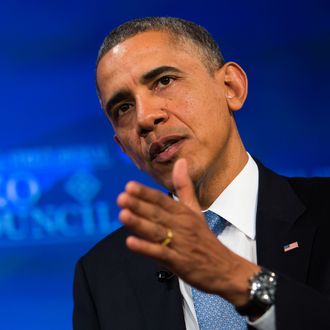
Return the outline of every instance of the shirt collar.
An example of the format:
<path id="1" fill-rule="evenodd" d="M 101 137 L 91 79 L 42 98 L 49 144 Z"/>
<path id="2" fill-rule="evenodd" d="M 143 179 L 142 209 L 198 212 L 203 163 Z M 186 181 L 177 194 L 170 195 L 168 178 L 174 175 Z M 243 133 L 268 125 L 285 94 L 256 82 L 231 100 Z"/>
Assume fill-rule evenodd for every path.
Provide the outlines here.
<path id="1" fill-rule="evenodd" d="M 255 239 L 255 229 L 257 205 L 258 187 L 258 180 L 259 174 L 257 165 L 251 156 L 248 153 L 248 161 L 240 173 L 235 178 L 218 197 L 208 209 L 219 215 L 233 225 L 239 230 L 252 239 Z"/>

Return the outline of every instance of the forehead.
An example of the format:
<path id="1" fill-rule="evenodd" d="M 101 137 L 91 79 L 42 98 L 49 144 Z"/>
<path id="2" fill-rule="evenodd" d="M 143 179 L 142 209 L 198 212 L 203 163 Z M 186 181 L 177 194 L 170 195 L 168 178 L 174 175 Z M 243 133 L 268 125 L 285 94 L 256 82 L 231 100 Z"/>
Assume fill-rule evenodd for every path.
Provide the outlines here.
<path id="1" fill-rule="evenodd" d="M 146 31 L 138 34 L 120 43 L 107 52 L 100 61 L 97 68 L 97 79 L 98 83 L 105 78 L 109 79 L 114 78 L 118 79 L 118 75 L 127 74 L 143 74 L 144 72 L 161 65 L 181 65 L 187 61 L 202 65 L 201 57 L 198 48 L 191 42 L 182 40 L 174 37 L 167 32 L 159 31 Z"/>

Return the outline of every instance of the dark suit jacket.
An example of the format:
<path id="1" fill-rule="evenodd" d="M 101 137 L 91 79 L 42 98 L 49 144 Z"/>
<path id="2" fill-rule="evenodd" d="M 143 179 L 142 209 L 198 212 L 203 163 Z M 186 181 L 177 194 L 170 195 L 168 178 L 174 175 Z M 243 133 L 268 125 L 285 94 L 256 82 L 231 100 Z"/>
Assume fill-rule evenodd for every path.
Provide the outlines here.
<path id="1" fill-rule="evenodd" d="M 285 178 L 276 175 L 259 164 L 259 187 L 257 217 L 256 225 L 257 255 L 258 264 L 273 270 L 279 275 L 276 299 L 276 321 L 277 329 L 330 329 L 330 179 Z M 181 295 L 179 290 L 178 281 L 175 277 L 163 283 L 157 280 L 156 273 L 159 268 L 158 264 L 152 260 L 129 251 L 125 245 L 125 239 L 129 233 L 126 228 L 121 228 L 100 242 L 77 263 L 74 286 L 74 295 L 75 303 L 73 319 L 75 330 L 91 329 L 126 330 L 185 329 Z M 283 246 L 298 241 L 299 248 L 284 253 Z"/>

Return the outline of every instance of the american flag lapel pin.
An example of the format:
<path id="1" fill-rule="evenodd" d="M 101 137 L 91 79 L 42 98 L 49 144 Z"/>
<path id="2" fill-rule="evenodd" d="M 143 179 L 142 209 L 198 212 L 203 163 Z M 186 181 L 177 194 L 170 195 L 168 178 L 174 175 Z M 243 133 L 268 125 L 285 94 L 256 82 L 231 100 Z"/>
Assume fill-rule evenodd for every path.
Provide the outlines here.
<path id="1" fill-rule="evenodd" d="M 283 248 L 284 252 L 287 252 L 297 248 L 299 248 L 298 242 L 296 241 L 289 244 L 285 245 L 284 246 Z"/>

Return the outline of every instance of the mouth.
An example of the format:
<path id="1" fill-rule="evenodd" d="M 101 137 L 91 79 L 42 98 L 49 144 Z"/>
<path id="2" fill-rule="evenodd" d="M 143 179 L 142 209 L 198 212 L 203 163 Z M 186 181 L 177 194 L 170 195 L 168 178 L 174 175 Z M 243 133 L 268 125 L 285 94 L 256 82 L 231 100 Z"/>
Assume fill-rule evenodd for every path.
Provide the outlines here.
<path id="1" fill-rule="evenodd" d="M 174 135 L 170 136 L 164 137 L 151 144 L 149 150 L 149 154 L 150 160 L 153 162 L 164 163 L 171 161 L 175 156 L 180 147 L 184 140 L 185 139 L 181 136 L 175 136 Z"/>

